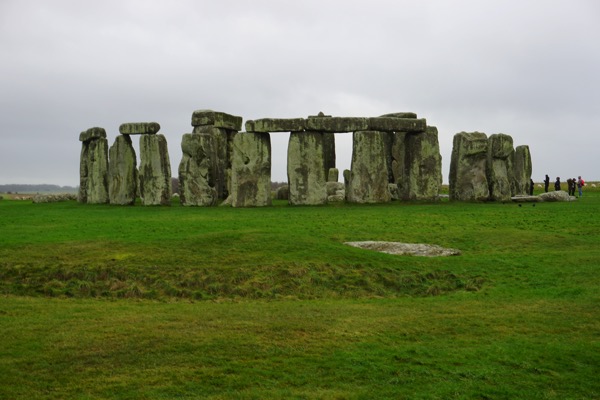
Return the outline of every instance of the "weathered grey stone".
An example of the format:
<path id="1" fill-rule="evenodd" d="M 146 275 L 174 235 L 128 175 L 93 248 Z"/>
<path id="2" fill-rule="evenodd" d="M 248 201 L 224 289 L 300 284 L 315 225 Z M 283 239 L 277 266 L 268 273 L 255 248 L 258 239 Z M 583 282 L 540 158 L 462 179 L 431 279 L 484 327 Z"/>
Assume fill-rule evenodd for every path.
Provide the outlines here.
<path id="1" fill-rule="evenodd" d="M 391 201 L 391 196 L 388 186 L 389 181 L 388 170 L 389 135 L 385 132 L 375 131 L 357 131 L 353 133 L 353 146 L 351 168 L 348 178 L 348 183 L 346 189 L 346 201 L 353 203 L 382 203 Z"/>
<path id="2" fill-rule="evenodd" d="M 308 117 L 306 120 L 306 130 L 335 133 L 361 131 L 366 131 L 368 128 L 368 118 L 360 117 L 318 117 Z"/>
<path id="3" fill-rule="evenodd" d="M 329 181 L 326 183 L 326 187 L 327 195 L 330 196 L 335 195 L 345 191 L 345 188 L 344 183 L 335 181 Z"/>
<path id="4" fill-rule="evenodd" d="M 350 180 L 352 175 L 350 170 L 349 169 L 345 169 L 342 174 L 343 175 L 344 183 L 344 194 L 346 195 L 347 191 L 348 192 Z"/>
<path id="5" fill-rule="evenodd" d="M 231 145 L 234 135 L 238 132 L 227 129 L 207 126 L 194 127 L 193 134 L 207 134 L 213 137 L 213 142 L 212 147 L 215 156 L 210 159 L 214 167 L 214 188 L 217 190 L 217 199 L 225 199 L 229 194 L 231 179 L 231 161 L 232 147 Z"/>
<path id="6" fill-rule="evenodd" d="M 114 144 L 110 147 L 109 156 L 109 200 L 110 204 L 121 205 L 133 205 L 136 200 L 138 179 L 137 162 L 136 154 L 129 135 L 120 135 L 115 138 Z"/>
<path id="7" fill-rule="evenodd" d="M 496 201 L 507 202 L 511 200 L 512 190 L 512 181 L 513 177 L 512 160 L 514 152 L 513 144 L 513 140 L 511 136 L 504 134 L 494 134 L 489 136 L 488 141 L 487 164 L 487 176 L 489 187 L 489 193 L 490 200 Z"/>
<path id="8" fill-rule="evenodd" d="M 530 181 L 532 173 L 532 164 L 529 146 L 525 145 L 515 147 L 513 166 L 513 195 L 529 195 Z"/>
<path id="9" fill-rule="evenodd" d="M 318 205 L 327 203 L 325 156 L 324 151 L 324 138 L 322 132 L 291 132 L 288 145 L 287 170 L 289 189 L 289 203 L 292 205 Z"/>
<path id="10" fill-rule="evenodd" d="M 416 133 L 425 131 L 426 127 L 426 120 L 424 119 L 403 118 L 389 117 L 375 117 L 371 118 L 368 118 L 368 129 L 375 131 L 398 132 Z"/>
<path id="11" fill-rule="evenodd" d="M 183 134 L 181 146 L 182 150 L 182 159 L 179 165 L 179 183 L 180 203 L 184 206 L 211 206 L 216 205 L 218 201 L 217 188 L 217 167 L 215 145 L 215 137 L 207 133 L 199 133 L 189 134 Z"/>
<path id="12" fill-rule="evenodd" d="M 390 193 L 392 201 L 393 200 L 399 200 L 400 198 L 397 184 L 393 183 L 389 183 L 388 185 L 388 189 Z"/>
<path id="13" fill-rule="evenodd" d="M 407 133 L 403 132 L 397 132 L 392 135 L 391 156 L 391 163 L 392 177 L 391 181 L 397 185 L 398 198 L 402 199 L 409 199 L 409 176 L 407 163 L 409 159 L 407 156 L 406 141 Z"/>
<path id="14" fill-rule="evenodd" d="M 140 155 L 139 178 L 140 197 L 143 205 L 171 205 L 171 169 L 166 138 L 160 133 L 155 135 L 144 135 L 140 136 Z"/>
<path id="15" fill-rule="evenodd" d="M 417 114 L 412 112 L 398 112 L 396 113 L 390 113 L 379 116 L 381 117 L 385 117 L 402 118 L 412 118 L 416 119 L 417 118 Z"/>
<path id="16" fill-rule="evenodd" d="M 569 196 L 569 194 L 565 191 L 559 190 L 561 191 L 554 191 L 543 193 L 542 193 L 538 196 L 541 200 L 545 202 L 568 201 L 573 201 L 577 200 L 577 197 L 573 196 Z"/>
<path id="17" fill-rule="evenodd" d="M 336 195 L 332 195 L 328 196 L 327 200 L 329 203 L 344 202 L 345 200 L 345 194 L 334 194 Z"/>
<path id="18" fill-rule="evenodd" d="M 83 142 L 87 142 L 94 139 L 105 138 L 107 137 L 105 129 L 100 127 L 92 127 L 94 128 L 89 128 L 88 130 L 81 132 L 79 137 L 79 141 Z"/>
<path id="19" fill-rule="evenodd" d="M 247 132 L 287 132 L 301 131 L 305 130 L 305 119 L 301 118 L 285 119 L 280 119 L 267 118 L 263 119 L 246 121 L 245 128 Z"/>
<path id="20" fill-rule="evenodd" d="M 119 132 L 124 135 L 152 134 L 158 133 L 160 129 L 160 125 L 156 122 L 133 122 L 131 123 L 125 123 L 121 124 L 119 128 Z"/>
<path id="21" fill-rule="evenodd" d="M 331 133 L 323 132 L 323 141 L 324 163 L 325 173 L 328 178 L 330 168 L 335 168 L 336 164 L 335 134 Z"/>
<path id="22" fill-rule="evenodd" d="M 91 204 L 101 204 L 108 203 L 109 199 L 108 192 L 108 142 L 106 138 L 100 137 L 96 137 L 93 139 L 87 139 L 83 141 L 80 159 L 80 186 L 78 198 L 79 202 Z M 92 128 L 96 130 L 102 128 Z"/>
<path id="23" fill-rule="evenodd" d="M 406 179 L 405 184 L 408 190 L 402 194 L 410 200 L 422 200 L 433 201 L 438 199 L 439 191 L 442 184 L 442 161 L 439 147 L 437 127 L 428 126 L 425 132 L 418 134 L 412 134 L 406 135 Z"/>
<path id="24" fill-rule="evenodd" d="M 271 148 L 270 135 L 267 133 L 258 133 L 242 132 L 236 134 L 233 138 L 233 150 L 232 165 L 231 204 L 234 207 L 245 207 L 268 206 L 272 204 L 270 192 L 271 178 Z"/>
<path id="25" fill-rule="evenodd" d="M 512 196 L 511 199 L 513 202 L 520 203 L 539 202 L 543 200 L 538 196 L 522 195 L 518 195 L 516 196 Z"/>
<path id="26" fill-rule="evenodd" d="M 487 153 L 488 145 L 487 134 L 478 132 L 461 132 L 454 135 L 449 178 L 449 194 L 450 200 L 467 201 L 486 201 L 489 197 L 489 189 L 486 172 Z"/>
<path id="27" fill-rule="evenodd" d="M 195 110 L 192 115 L 192 126 L 206 126 L 210 125 L 215 127 L 228 129 L 236 131 L 240 131 L 242 126 L 242 117 L 236 116 L 222 112 L 218 112 L 211 110 Z"/>
<path id="28" fill-rule="evenodd" d="M 328 169 L 327 182 L 338 182 L 339 180 L 339 172 L 338 168 L 332 168 L 334 167 Z"/>
<path id="29" fill-rule="evenodd" d="M 446 248 L 436 245 L 417 243 L 384 242 L 382 241 L 365 241 L 363 242 L 345 242 L 344 244 L 364 249 L 372 250 L 384 253 L 396 255 L 427 256 L 425 257 L 451 256 L 460 255 L 461 253 L 458 249 Z"/>

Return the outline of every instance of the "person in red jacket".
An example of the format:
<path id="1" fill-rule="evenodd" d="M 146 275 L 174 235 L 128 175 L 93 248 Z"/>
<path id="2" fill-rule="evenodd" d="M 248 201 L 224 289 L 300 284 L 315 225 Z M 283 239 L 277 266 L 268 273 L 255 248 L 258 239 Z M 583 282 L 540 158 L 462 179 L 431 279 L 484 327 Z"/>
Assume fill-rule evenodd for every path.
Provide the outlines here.
<path id="1" fill-rule="evenodd" d="M 580 175 L 577 180 L 577 186 L 579 194 L 579 197 L 582 197 L 582 189 L 585 184 L 584 180 L 583 180 Z"/>

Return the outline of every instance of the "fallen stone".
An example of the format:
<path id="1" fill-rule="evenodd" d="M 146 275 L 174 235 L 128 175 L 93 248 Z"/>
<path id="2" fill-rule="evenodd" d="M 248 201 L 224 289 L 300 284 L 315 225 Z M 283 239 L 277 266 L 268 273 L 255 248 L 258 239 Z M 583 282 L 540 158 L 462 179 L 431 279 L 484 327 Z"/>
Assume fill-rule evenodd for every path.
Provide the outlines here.
<path id="1" fill-rule="evenodd" d="M 287 119 L 278 119 L 267 118 L 263 119 L 246 121 L 245 126 L 246 132 L 262 132 L 266 133 L 279 132 L 285 132 L 304 131 L 306 126 L 305 119 L 301 118 Z"/>
<path id="2" fill-rule="evenodd" d="M 340 190 L 342 193 L 345 189 L 344 183 L 340 182 L 334 182 L 330 181 L 326 183 L 327 195 L 330 196 L 334 195 L 339 194 Z"/>
<path id="3" fill-rule="evenodd" d="M 537 196 L 543 201 L 546 202 L 571 201 L 574 201 L 578 199 L 574 196 L 569 196 L 569 194 L 565 191 L 559 190 L 561 191 L 554 191 L 543 193 Z"/>
<path id="4" fill-rule="evenodd" d="M 119 130 L 120 134 L 125 135 L 152 134 L 155 134 L 159 132 L 160 128 L 159 124 L 155 122 L 139 122 L 135 123 L 124 123 L 120 125 Z"/>
<path id="5" fill-rule="evenodd" d="M 544 200 L 542 198 L 538 196 L 521 195 L 517 195 L 510 198 L 513 202 L 520 203 L 539 202 Z"/>
<path id="6" fill-rule="evenodd" d="M 376 251 L 388 254 L 397 255 L 406 255 L 431 257 L 444 256 L 453 256 L 462 254 L 458 249 L 446 248 L 437 245 L 423 244 L 416 244 L 395 242 L 375 241 L 364 241 L 362 242 L 345 242 L 344 244 L 359 248 Z"/>
<path id="7" fill-rule="evenodd" d="M 211 110 L 195 110 L 192 115 L 192 126 L 204 126 L 211 125 L 218 128 L 230 129 L 236 131 L 240 131 L 242 126 L 242 117 L 236 116 L 222 112 L 218 112 Z"/>
<path id="8" fill-rule="evenodd" d="M 332 195 L 328 196 L 327 200 L 329 203 L 333 203 L 344 202 L 345 200 L 345 195 L 343 194 L 334 194 L 336 195 Z"/>

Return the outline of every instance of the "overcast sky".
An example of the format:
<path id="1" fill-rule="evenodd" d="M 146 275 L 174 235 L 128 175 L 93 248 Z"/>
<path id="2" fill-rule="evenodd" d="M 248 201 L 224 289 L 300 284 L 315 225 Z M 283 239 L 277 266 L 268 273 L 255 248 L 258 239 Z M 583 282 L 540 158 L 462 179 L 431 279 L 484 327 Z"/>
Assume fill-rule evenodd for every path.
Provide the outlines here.
<path id="1" fill-rule="evenodd" d="M 553 179 L 581 175 L 589 180 L 600 180 L 600 0 L 446 0 L 432 1 L 272 0 L 187 0 L 101 0 L 0 0 L 0 183 L 47 183 L 76 186 L 79 182 L 80 132 L 96 125 L 106 129 L 111 146 L 122 122 L 157 121 L 168 141 L 173 176 L 177 176 L 182 135 L 192 131 L 191 114 L 198 109 L 222 111 L 248 119 L 305 117 L 320 112 L 336 116 L 375 116 L 409 110 L 438 128 L 445 183 L 448 177 L 453 135 L 460 131 L 510 134 L 515 146 L 529 144 L 533 162 L 533 179 L 540 182 L 547 172 Z M 272 180 L 285 181 L 288 133 L 272 133 Z M 351 133 L 336 135 L 338 169 L 350 168 Z"/>

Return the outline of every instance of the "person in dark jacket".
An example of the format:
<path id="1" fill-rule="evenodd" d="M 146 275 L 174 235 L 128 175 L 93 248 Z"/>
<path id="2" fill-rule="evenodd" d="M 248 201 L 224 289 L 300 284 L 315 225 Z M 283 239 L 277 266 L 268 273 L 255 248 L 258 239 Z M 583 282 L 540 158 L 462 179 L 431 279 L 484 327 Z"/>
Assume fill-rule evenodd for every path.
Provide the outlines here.
<path id="1" fill-rule="evenodd" d="M 560 177 L 557 177 L 555 183 L 554 182 L 555 191 L 557 191 L 561 190 L 561 186 Z"/>
<path id="2" fill-rule="evenodd" d="M 545 192 L 548 192 L 549 188 L 550 180 L 549 176 L 546 173 L 544 182 L 545 186 Z"/>
<path id="3" fill-rule="evenodd" d="M 534 186 L 534 182 L 531 178 L 530 180 L 529 189 L 529 195 L 532 196 L 533 196 Z"/>

